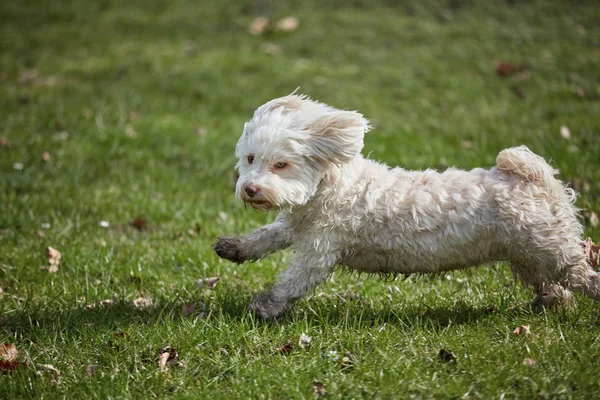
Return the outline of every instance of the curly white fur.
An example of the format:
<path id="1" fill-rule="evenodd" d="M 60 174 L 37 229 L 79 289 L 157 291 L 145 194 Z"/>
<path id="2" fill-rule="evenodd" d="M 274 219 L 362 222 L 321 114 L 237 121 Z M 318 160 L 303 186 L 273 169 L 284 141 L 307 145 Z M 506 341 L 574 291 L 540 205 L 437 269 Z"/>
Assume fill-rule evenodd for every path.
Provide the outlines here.
<path id="1" fill-rule="evenodd" d="M 535 303 L 545 305 L 565 303 L 572 289 L 600 301 L 600 275 L 589 268 L 581 244 L 582 227 L 577 220 L 577 210 L 573 205 L 575 194 L 553 176 L 557 173 L 546 161 L 523 146 L 504 150 L 498 155 L 496 168 L 465 171 L 451 168 L 441 174 L 433 170 L 413 171 L 390 167 L 364 158 L 361 154 L 364 134 L 369 130 L 369 122 L 358 112 L 339 110 L 298 95 L 291 95 L 270 101 L 259 108 L 246 126 L 236 148 L 240 176 L 236 188 L 237 196 L 257 209 L 278 209 L 279 213 L 274 223 L 259 229 L 243 237 L 223 237 L 214 245 L 219 256 L 238 262 L 259 259 L 282 248 L 291 247 L 294 253 L 288 269 L 280 275 L 270 292 L 259 295 L 253 301 L 253 309 L 263 317 L 276 317 L 328 277 L 334 267 L 339 266 L 362 272 L 388 274 L 435 273 L 508 260 L 515 275 L 525 284 L 532 285 L 536 293 Z"/>

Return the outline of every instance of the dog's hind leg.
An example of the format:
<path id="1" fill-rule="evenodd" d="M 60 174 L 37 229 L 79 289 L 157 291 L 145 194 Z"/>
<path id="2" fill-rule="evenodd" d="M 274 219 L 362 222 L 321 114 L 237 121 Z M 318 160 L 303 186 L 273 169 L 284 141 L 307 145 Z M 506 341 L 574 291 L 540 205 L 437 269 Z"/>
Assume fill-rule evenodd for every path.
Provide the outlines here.
<path id="1" fill-rule="evenodd" d="M 542 307 L 559 309 L 568 305 L 571 298 L 571 291 L 565 285 L 560 283 L 558 279 L 553 279 L 548 273 L 549 269 L 539 265 L 539 260 L 534 260 L 526 261 L 522 259 L 517 262 L 513 261 L 509 264 L 514 275 L 526 286 L 532 286 L 536 297 L 529 303 L 535 307 Z"/>
<path id="2" fill-rule="evenodd" d="M 576 274 L 570 274 L 569 279 L 572 289 L 582 293 L 588 297 L 597 301 L 600 301 L 600 273 L 596 272 L 586 265 L 585 268 L 581 268 Z"/>

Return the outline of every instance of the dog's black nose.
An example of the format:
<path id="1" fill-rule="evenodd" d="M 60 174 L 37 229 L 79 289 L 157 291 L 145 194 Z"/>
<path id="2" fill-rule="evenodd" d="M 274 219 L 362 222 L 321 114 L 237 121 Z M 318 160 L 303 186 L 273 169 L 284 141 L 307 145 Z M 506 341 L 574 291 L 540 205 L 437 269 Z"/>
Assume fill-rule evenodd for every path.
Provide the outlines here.
<path id="1" fill-rule="evenodd" d="M 260 189 L 255 185 L 252 184 L 245 186 L 244 190 L 249 197 L 253 197 L 258 193 Z"/>

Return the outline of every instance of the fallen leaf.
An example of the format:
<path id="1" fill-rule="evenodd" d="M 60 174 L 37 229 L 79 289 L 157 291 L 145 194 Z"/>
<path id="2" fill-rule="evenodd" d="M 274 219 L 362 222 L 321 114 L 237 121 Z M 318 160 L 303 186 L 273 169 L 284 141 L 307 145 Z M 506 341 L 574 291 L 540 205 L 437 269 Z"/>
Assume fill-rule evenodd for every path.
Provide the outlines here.
<path id="1" fill-rule="evenodd" d="M 138 135 L 137 134 L 135 130 L 132 125 L 127 125 L 125 128 L 125 134 L 130 138 L 134 138 Z"/>
<path id="2" fill-rule="evenodd" d="M 191 229 L 191 228 L 187 230 L 188 235 L 191 237 L 195 237 L 197 236 L 197 232 L 193 229 Z"/>
<path id="3" fill-rule="evenodd" d="M 69 136 L 69 132 L 67 131 L 59 131 L 61 132 L 57 132 L 54 136 L 54 140 L 59 141 L 63 141 L 67 140 Z"/>
<path id="4" fill-rule="evenodd" d="M 20 71 L 18 78 L 18 82 L 22 84 L 24 84 L 34 80 L 38 78 L 39 75 L 37 70 L 35 69 L 29 69 L 31 70 L 26 70 Z"/>
<path id="5" fill-rule="evenodd" d="M 584 89 L 580 87 L 579 86 L 576 90 L 578 96 L 582 98 L 584 98 L 586 95 Z"/>
<path id="6" fill-rule="evenodd" d="M 298 343 L 299 347 L 304 348 L 308 347 L 310 344 L 312 340 L 313 339 L 309 336 L 303 333 L 300 336 Z"/>
<path id="7" fill-rule="evenodd" d="M 19 162 L 15 162 L 14 164 L 13 162 L 13 169 L 19 171 L 24 169 L 24 164 Z"/>
<path id="8" fill-rule="evenodd" d="M 536 361 L 531 358 L 525 358 L 523 361 L 523 365 L 528 366 L 534 366 L 536 363 Z"/>
<path id="9" fill-rule="evenodd" d="M 51 273 L 57 273 L 58 271 L 58 266 L 56 265 L 52 265 L 48 267 L 48 272 Z"/>
<path id="10" fill-rule="evenodd" d="M 137 299 L 133 300 L 131 304 L 135 309 L 140 310 L 142 311 L 147 310 L 153 307 L 153 301 L 151 298 L 139 297 Z"/>
<path id="11" fill-rule="evenodd" d="M 198 286 L 206 286 L 213 289 L 220 280 L 220 277 L 212 277 L 210 278 L 203 279 L 199 279 L 194 283 Z"/>
<path id="12" fill-rule="evenodd" d="M 268 27 L 269 23 L 269 19 L 267 17 L 263 16 L 259 16 L 254 19 L 250 24 L 248 28 L 248 32 L 253 35 L 260 35 L 264 33 Z"/>
<path id="13" fill-rule="evenodd" d="M 286 355 L 290 354 L 293 348 L 293 346 L 291 343 L 287 343 L 281 347 L 277 347 L 273 350 L 276 350 L 274 351 L 281 354 Z"/>
<path id="14" fill-rule="evenodd" d="M 41 154 L 41 157 L 42 161 L 47 162 L 49 161 L 51 157 L 49 152 L 45 151 Z"/>
<path id="15" fill-rule="evenodd" d="M 138 230 L 144 230 L 147 228 L 148 222 L 142 218 L 138 217 L 135 217 L 131 224 L 132 226 Z"/>
<path id="16" fill-rule="evenodd" d="M 342 358 L 342 364 L 344 367 L 348 367 L 354 364 L 354 355 L 353 357 L 352 353 L 349 352 L 343 357 Z"/>
<path id="17" fill-rule="evenodd" d="M 313 381 L 312 386 L 313 384 L 313 395 L 316 397 L 321 397 L 326 395 L 327 393 L 326 388 L 324 384 L 318 381 Z"/>
<path id="18" fill-rule="evenodd" d="M 128 114 L 130 120 L 132 121 L 136 121 L 140 119 L 141 118 L 140 113 L 139 113 L 135 111 L 130 111 Z"/>
<path id="19" fill-rule="evenodd" d="M 531 328 L 527 325 L 522 325 L 518 327 L 513 331 L 514 336 L 515 335 L 521 335 L 526 336 L 531 334 L 530 329 Z"/>
<path id="20" fill-rule="evenodd" d="M 205 127 L 197 127 L 196 129 L 196 133 L 199 137 L 203 137 L 207 135 L 208 131 Z"/>
<path id="21" fill-rule="evenodd" d="M 4 343 L 0 344 L 0 360 L 7 362 L 14 362 L 18 359 L 19 353 L 18 349 L 12 344 L 8 343 Z"/>
<path id="22" fill-rule="evenodd" d="M 94 115 L 94 111 L 88 107 L 84 107 L 82 110 L 82 114 L 83 114 L 85 118 L 89 119 L 93 117 Z"/>
<path id="23" fill-rule="evenodd" d="M 444 349 L 440 349 L 439 354 L 439 356 L 440 360 L 445 362 L 456 361 L 457 359 L 457 355 L 451 351 L 449 350 Z"/>
<path id="24" fill-rule="evenodd" d="M 299 19 L 293 16 L 289 16 L 282 19 L 277 22 L 276 27 L 277 29 L 282 31 L 289 32 L 295 31 L 298 28 L 299 24 Z"/>
<path id="25" fill-rule="evenodd" d="M 473 147 L 473 143 L 471 141 L 467 140 L 463 140 L 462 142 L 461 140 L 460 146 L 465 149 L 472 149 Z"/>
<path id="26" fill-rule="evenodd" d="M 61 252 L 56 249 L 51 247 L 47 247 L 46 252 L 46 257 L 50 265 L 58 266 L 60 263 L 62 256 Z"/>
<path id="27" fill-rule="evenodd" d="M 9 146 L 9 142 L 7 138 L 4 137 L 0 137 L 0 148 L 4 148 Z"/>
<path id="28" fill-rule="evenodd" d="M 260 47 L 262 51 L 266 54 L 271 55 L 275 55 L 281 53 L 281 48 L 277 45 L 273 43 L 269 42 L 264 42 L 266 43 L 262 43 Z"/>
<path id="29" fill-rule="evenodd" d="M 508 62 L 498 61 L 494 62 L 496 72 L 500 77 L 505 77 L 519 73 L 525 71 L 529 68 L 529 65 L 525 63 L 522 63 L 518 65 L 515 65 Z"/>
<path id="30" fill-rule="evenodd" d="M 182 311 L 184 315 L 184 316 L 188 317 L 194 314 L 194 313 L 196 309 L 194 304 L 184 304 L 183 307 Z"/>
<path id="31" fill-rule="evenodd" d="M 43 238 L 45 235 L 46 234 L 42 231 L 38 230 L 37 229 L 36 234 L 38 238 Z"/>
<path id="32" fill-rule="evenodd" d="M 595 244 L 589 236 L 586 241 L 581 244 L 585 252 L 588 265 L 595 271 L 600 265 L 600 246 Z"/>
<path id="33" fill-rule="evenodd" d="M 560 134 L 564 139 L 569 140 L 571 139 L 571 134 L 569 128 L 563 125 L 563 126 L 560 127 Z"/>
<path id="34" fill-rule="evenodd" d="M 36 367 L 36 374 L 41 375 L 45 372 L 49 372 L 53 373 L 57 375 L 61 375 L 61 372 L 51 364 L 37 364 Z"/>
<path id="35" fill-rule="evenodd" d="M 176 349 L 169 345 L 160 350 L 158 358 L 158 365 L 161 370 L 165 369 L 167 365 L 174 365 L 177 361 L 178 357 L 178 353 Z"/>
<path id="36" fill-rule="evenodd" d="M 525 99 L 526 97 L 525 93 L 521 87 L 515 84 L 514 84 L 510 86 L 511 91 L 520 99 Z"/>
<path id="37" fill-rule="evenodd" d="M 98 371 L 99 367 L 98 365 L 94 365 L 90 364 L 89 366 L 88 364 L 85 371 L 87 376 L 92 376 Z"/>

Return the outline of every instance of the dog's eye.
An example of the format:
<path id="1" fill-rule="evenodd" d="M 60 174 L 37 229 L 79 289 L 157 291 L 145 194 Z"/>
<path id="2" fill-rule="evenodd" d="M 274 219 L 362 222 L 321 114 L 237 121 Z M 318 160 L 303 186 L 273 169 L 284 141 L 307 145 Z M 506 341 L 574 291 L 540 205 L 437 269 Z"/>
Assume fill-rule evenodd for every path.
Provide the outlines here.
<path id="1" fill-rule="evenodd" d="M 251 164 L 253 163 L 254 157 L 253 155 L 249 155 L 247 158 L 248 163 Z"/>
<path id="2" fill-rule="evenodd" d="M 284 162 L 277 162 L 274 166 L 279 169 L 284 168 L 287 164 Z"/>

